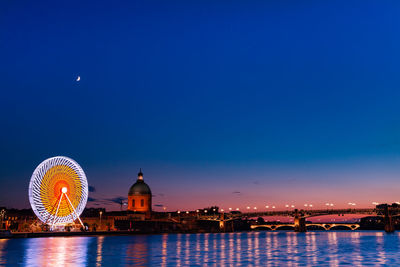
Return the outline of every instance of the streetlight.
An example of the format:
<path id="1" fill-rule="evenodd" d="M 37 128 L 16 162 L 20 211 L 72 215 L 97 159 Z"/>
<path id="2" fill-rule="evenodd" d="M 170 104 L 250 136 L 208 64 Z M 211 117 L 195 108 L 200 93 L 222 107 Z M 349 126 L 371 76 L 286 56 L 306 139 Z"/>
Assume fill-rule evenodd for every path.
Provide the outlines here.
<path id="1" fill-rule="evenodd" d="M 272 209 L 275 209 L 275 206 L 272 206 Z"/>
<path id="2" fill-rule="evenodd" d="M 295 206 L 296 205 L 291 205 L 291 208 L 294 208 Z"/>
<path id="3" fill-rule="evenodd" d="M 264 207 L 267 209 L 270 207 L 268 205 Z"/>
<path id="4" fill-rule="evenodd" d="M 254 207 L 254 210 L 257 210 L 257 207 Z"/>
<path id="5" fill-rule="evenodd" d="M 229 211 L 232 211 L 232 208 L 229 208 Z"/>
<path id="6" fill-rule="evenodd" d="M 237 211 L 239 211 L 239 208 L 236 208 Z"/>
<path id="7" fill-rule="evenodd" d="M 248 211 L 250 208 L 250 206 L 247 206 Z"/>
<path id="8" fill-rule="evenodd" d="M 100 217 L 100 229 L 102 229 L 102 213 L 104 212 L 100 211 L 99 213 Z"/>
<path id="9" fill-rule="evenodd" d="M 356 204 L 356 203 L 349 202 L 348 205 L 353 206 L 357 205 Z"/>

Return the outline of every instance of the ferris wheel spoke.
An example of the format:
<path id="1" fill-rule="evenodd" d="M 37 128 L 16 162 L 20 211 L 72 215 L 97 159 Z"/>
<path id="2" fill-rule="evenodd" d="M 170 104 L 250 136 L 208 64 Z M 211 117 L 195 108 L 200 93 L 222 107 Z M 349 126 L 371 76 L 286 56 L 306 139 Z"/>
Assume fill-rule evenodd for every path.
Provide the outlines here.
<path id="1" fill-rule="evenodd" d="M 55 222 L 57 219 L 57 215 L 61 202 L 63 195 L 63 193 L 62 193 L 59 200 L 56 212 L 54 216 L 53 222 L 51 228 L 52 229 L 53 229 Z"/>
<path id="2" fill-rule="evenodd" d="M 80 218 L 72 204 L 67 194 L 65 194 L 68 201 L 70 205 L 78 219 L 82 226 L 83 227 L 84 227 L 83 223 Z"/>
<path id="3" fill-rule="evenodd" d="M 43 223 L 48 224 L 46 223 L 50 220 L 54 210 L 56 207 L 58 202 L 62 201 L 60 200 L 62 196 L 62 194 L 60 194 L 59 198 L 57 200 L 54 204 L 50 212 L 50 213 L 47 214 L 47 217 L 45 222 Z M 53 217 L 55 218 L 56 217 L 56 213 Z"/>

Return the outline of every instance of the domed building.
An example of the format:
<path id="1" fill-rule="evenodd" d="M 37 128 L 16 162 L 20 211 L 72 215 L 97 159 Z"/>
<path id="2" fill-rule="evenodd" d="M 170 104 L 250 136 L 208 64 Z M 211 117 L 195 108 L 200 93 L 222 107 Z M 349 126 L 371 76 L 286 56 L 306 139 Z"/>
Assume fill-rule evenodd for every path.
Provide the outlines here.
<path id="1" fill-rule="evenodd" d="M 144 182 L 143 178 L 143 174 L 141 170 L 141 168 L 137 179 L 137 180 L 130 188 L 128 195 L 128 208 L 127 208 L 129 211 L 142 212 L 146 213 L 146 217 L 149 217 L 151 213 L 152 209 L 152 194 L 149 186 Z"/>

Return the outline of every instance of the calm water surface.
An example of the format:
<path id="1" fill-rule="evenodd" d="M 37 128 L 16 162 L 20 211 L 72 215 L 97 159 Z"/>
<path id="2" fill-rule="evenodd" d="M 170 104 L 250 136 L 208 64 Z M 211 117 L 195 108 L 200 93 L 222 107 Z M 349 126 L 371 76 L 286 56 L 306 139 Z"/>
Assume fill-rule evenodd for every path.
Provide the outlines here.
<path id="1" fill-rule="evenodd" d="M 381 232 L 355 232 L 311 232 L 305 233 L 283 232 L 254 232 L 211 234 L 178 234 L 131 236 L 69 237 L 40 238 L 0 240 L 0 266 L 13 266 L 17 265 L 32 266 L 150 266 L 166 266 L 209 265 L 213 266 L 230 265 L 252 266 L 256 265 L 279 266 L 321 266 L 353 265 L 357 266 L 366 265 L 387 265 L 400 266 L 400 235 Z"/>

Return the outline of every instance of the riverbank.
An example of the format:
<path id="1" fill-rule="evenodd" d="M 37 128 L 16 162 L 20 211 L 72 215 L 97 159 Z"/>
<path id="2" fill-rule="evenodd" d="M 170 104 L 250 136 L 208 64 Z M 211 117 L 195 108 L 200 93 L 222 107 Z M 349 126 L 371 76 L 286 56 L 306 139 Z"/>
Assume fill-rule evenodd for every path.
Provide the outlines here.
<path id="1" fill-rule="evenodd" d="M 26 238 L 30 238 L 51 237 L 60 237 L 83 236 L 114 236 L 135 235 L 158 234 L 164 234 L 161 232 L 149 232 L 129 231 L 98 231 L 94 232 L 16 232 L 3 235 L 1 236 L 0 234 L 0 239 Z"/>
<path id="2" fill-rule="evenodd" d="M 146 235 L 169 234 L 193 234 L 216 233 L 224 233 L 222 232 L 215 232 L 193 231 L 185 231 L 163 232 L 158 232 L 152 231 L 148 232 L 142 231 L 97 231 L 95 232 L 17 232 L 0 235 L 0 239 L 9 239 L 32 238 L 55 237 L 63 237 L 86 236 L 118 236 L 141 235 Z M 371 230 L 364 229 L 350 230 L 340 229 L 339 232 L 369 232 L 380 231 L 384 232 L 384 230 L 369 229 Z M 272 231 L 257 230 L 239 231 L 234 232 L 291 232 L 294 230 L 285 229 L 280 230 Z M 309 232 L 330 232 L 332 231 L 320 230 L 312 230 Z"/>
<path id="3" fill-rule="evenodd" d="M 174 231 L 170 232 L 150 231 L 106 231 L 84 232 L 79 231 L 75 232 L 9 232 L 8 234 L 4 234 L 0 235 L 0 239 L 28 238 L 52 237 L 60 237 L 83 236 L 116 236 L 137 235 L 141 235 L 164 234 L 185 234 L 208 233 L 220 233 L 218 232 L 192 231 Z"/>

